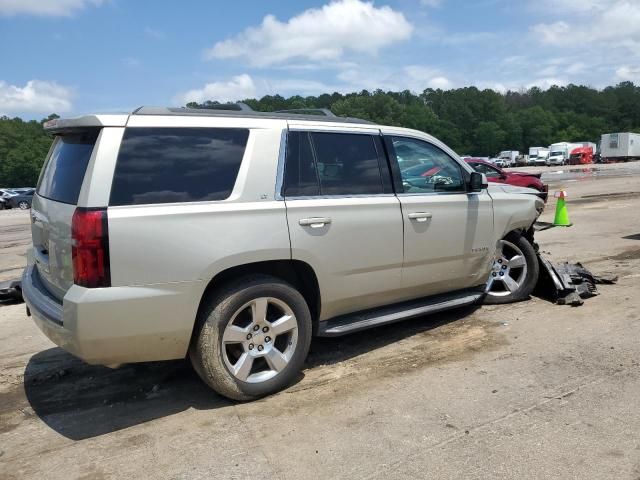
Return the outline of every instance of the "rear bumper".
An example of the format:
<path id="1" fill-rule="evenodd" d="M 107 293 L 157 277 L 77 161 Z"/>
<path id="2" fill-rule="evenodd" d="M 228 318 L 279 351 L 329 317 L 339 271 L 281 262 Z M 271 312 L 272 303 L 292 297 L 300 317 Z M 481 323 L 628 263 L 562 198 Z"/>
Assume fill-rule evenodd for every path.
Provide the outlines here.
<path id="1" fill-rule="evenodd" d="M 202 282 L 190 282 L 144 286 L 87 289 L 73 284 L 61 302 L 49 294 L 40 280 L 37 269 L 30 264 L 23 275 L 23 297 L 36 324 L 49 339 L 65 350 L 89 363 L 106 365 L 182 358 L 186 355 L 203 287 Z"/>

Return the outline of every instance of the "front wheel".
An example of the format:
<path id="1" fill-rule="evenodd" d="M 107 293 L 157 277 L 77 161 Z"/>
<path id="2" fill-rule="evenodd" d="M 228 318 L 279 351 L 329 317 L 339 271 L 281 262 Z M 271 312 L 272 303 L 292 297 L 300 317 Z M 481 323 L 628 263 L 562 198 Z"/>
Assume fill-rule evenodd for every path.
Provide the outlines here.
<path id="1" fill-rule="evenodd" d="M 246 279 L 224 289 L 210 299 L 198 318 L 198 328 L 190 349 L 190 359 L 199 376 L 218 393 L 231 399 L 244 401 L 258 398 L 278 391 L 289 385 L 300 371 L 308 352 L 311 340 L 312 324 L 309 308 L 301 294 L 292 286 L 276 278 L 263 275 Z"/>
<path id="2" fill-rule="evenodd" d="M 484 304 L 502 304 L 515 302 L 527 299 L 534 289 L 539 277 L 539 266 L 537 256 L 533 247 L 529 241 L 520 234 L 512 233 L 499 241 L 490 275 L 486 284 Z"/>
<path id="3" fill-rule="evenodd" d="M 20 201 L 18 205 L 21 210 L 26 210 L 30 208 L 30 206 L 29 202 L 25 201 Z"/>

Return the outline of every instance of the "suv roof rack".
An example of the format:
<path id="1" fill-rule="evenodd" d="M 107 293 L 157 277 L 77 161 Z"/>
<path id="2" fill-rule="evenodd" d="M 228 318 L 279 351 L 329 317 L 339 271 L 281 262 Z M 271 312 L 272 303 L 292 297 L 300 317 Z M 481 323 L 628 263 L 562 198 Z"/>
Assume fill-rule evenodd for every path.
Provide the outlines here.
<path id="1" fill-rule="evenodd" d="M 302 108 L 298 109 L 292 109 L 278 110 L 271 113 L 286 113 L 303 114 L 307 114 L 314 115 L 321 114 L 327 117 L 337 117 L 332 111 L 326 108 Z"/>
<path id="2" fill-rule="evenodd" d="M 243 102 L 237 102 L 235 103 L 217 104 L 213 104 L 213 108 L 206 108 L 204 109 L 216 110 L 235 111 L 239 111 L 254 112 L 253 108 L 247 104 Z"/>
<path id="3" fill-rule="evenodd" d="M 243 103 L 237 103 L 233 104 L 215 104 L 216 108 L 154 107 L 148 107 L 142 106 L 133 111 L 130 115 L 159 115 L 192 116 L 245 117 L 296 120 L 323 121 L 341 123 L 374 124 L 376 123 L 362 119 L 349 117 L 340 117 L 336 115 L 328 109 L 301 109 L 283 110 L 272 112 L 264 112 L 252 110 L 250 106 Z"/>

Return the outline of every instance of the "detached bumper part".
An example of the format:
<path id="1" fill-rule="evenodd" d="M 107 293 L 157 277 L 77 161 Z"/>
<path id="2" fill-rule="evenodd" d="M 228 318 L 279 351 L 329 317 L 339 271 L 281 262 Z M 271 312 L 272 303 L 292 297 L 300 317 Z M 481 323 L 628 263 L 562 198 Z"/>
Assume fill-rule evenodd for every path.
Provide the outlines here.
<path id="1" fill-rule="evenodd" d="M 616 276 L 597 276 L 589 272 L 581 263 L 571 264 L 567 262 L 555 266 L 549 261 L 538 254 L 540 269 L 540 276 L 535 292 L 540 296 L 551 300 L 560 305 L 580 306 L 584 303 L 583 299 L 598 295 L 596 284 L 614 284 L 617 280 Z"/>

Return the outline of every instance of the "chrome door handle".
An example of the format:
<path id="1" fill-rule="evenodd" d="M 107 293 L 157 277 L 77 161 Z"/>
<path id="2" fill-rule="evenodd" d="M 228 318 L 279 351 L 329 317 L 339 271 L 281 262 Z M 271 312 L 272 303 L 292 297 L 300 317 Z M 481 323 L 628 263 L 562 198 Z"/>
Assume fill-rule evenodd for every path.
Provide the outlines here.
<path id="1" fill-rule="evenodd" d="M 416 220 L 418 222 L 425 222 L 429 219 L 432 218 L 432 214 L 427 212 L 417 212 L 413 213 L 408 213 L 408 218 L 412 220 Z"/>
<path id="2" fill-rule="evenodd" d="M 326 225 L 331 223 L 331 218 L 325 217 L 313 217 L 309 218 L 304 218 L 299 220 L 299 225 L 304 226 L 308 226 L 312 228 L 320 228 Z"/>

